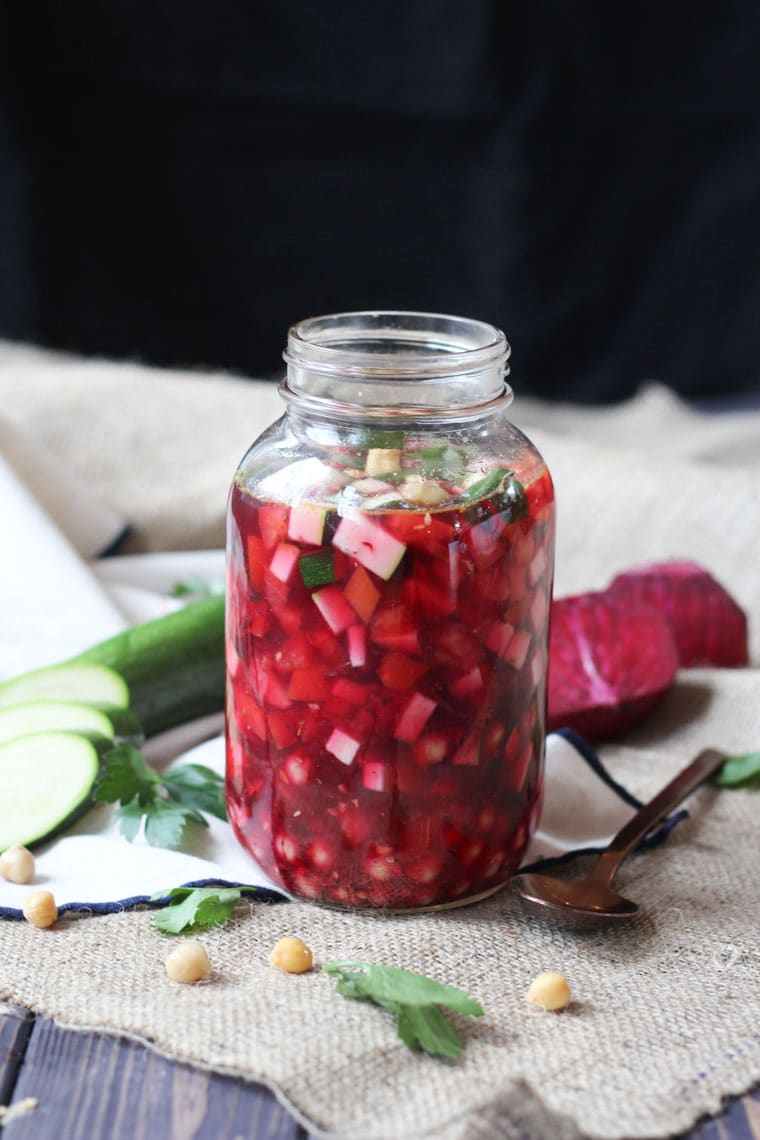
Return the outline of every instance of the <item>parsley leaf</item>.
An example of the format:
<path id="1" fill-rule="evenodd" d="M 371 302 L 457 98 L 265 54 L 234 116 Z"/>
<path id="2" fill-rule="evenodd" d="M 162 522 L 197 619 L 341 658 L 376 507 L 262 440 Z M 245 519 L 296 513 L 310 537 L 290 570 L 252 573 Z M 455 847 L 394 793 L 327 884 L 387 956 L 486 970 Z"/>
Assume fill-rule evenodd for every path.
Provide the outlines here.
<path id="1" fill-rule="evenodd" d="M 756 780 L 760 775 L 760 751 L 730 757 L 721 767 L 714 778 L 716 784 L 723 787 L 738 787 Z"/>
<path id="2" fill-rule="evenodd" d="M 461 1044 L 456 1033 L 439 1008 L 443 1006 L 459 1013 L 482 1017 L 483 1008 L 463 990 L 437 982 L 423 975 L 395 967 L 379 966 L 358 962 L 324 964 L 323 970 L 337 979 L 336 992 L 347 998 L 372 1002 L 388 1010 L 395 1015 L 397 1032 L 407 1046 L 412 1049 L 417 1045 L 430 1054 L 454 1058 L 461 1052 Z"/>
<path id="3" fill-rule="evenodd" d="M 153 916 L 152 923 L 156 928 L 165 933 L 176 934 L 204 929 L 217 925 L 224 925 L 232 915 L 244 888 L 236 888 L 216 886 L 197 888 L 175 888 L 169 891 L 158 892 L 151 897 L 151 901 L 158 901 L 171 896 L 172 902 Z"/>
<path id="4" fill-rule="evenodd" d="M 181 844 L 186 825 L 192 822 L 208 828 L 208 823 L 202 812 L 210 813 L 226 821 L 223 793 L 223 779 L 204 765 L 188 764 L 160 776 L 149 767 L 138 748 L 124 742 L 104 753 L 102 770 L 95 787 L 95 798 L 100 801 L 121 804 L 114 815 L 120 822 L 120 832 L 131 842 L 137 836 L 144 821 L 146 840 L 153 846 L 176 847 Z"/>
<path id="5" fill-rule="evenodd" d="M 105 753 L 104 766 L 94 788 L 95 799 L 104 802 L 114 802 L 119 801 L 124 805 L 136 798 L 141 805 L 146 805 L 152 802 L 155 797 L 159 780 L 158 776 L 147 764 L 138 748 L 128 743 L 123 743 Z"/>
<path id="6" fill-rule="evenodd" d="M 225 821 L 227 817 L 224 794 L 224 778 L 206 766 L 198 764 L 184 764 L 176 769 L 163 773 L 159 781 L 174 799 L 188 806 L 211 814 Z"/>

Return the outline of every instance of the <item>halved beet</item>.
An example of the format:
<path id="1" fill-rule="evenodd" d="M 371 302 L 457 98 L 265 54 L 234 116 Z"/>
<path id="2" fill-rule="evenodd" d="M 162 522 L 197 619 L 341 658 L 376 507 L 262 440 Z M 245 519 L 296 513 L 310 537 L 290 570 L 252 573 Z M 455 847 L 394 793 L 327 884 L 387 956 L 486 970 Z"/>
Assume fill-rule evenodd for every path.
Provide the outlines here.
<path id="1" fill-rule="evenodd" d="M 671 561 L 632 569 L 614 578 L 607 592 L 626 607 L 630 601 L 643 602 L 658 610 L 670 625 L 677 647 L 681 667 L 707 665 L 737 667 L 746 665 L 748 661 L 747 621 L 744 612 L 722 586 L 702 567 L 690 561 Z"/>
<path id="2" fill-rule="evenodd" d="M 596 592 L 555 600 L 551 607 L 548 689 L 548 726 L 550 730 L 562 727 L 572 728 L 590 740 L 597 740 L 624 732 L 652 710 L 671 685 L 678 667 L 678 653 L 669 626 L 656 610 L 646 604 L 633 600 L 623 605 L 607 593 Z"/>

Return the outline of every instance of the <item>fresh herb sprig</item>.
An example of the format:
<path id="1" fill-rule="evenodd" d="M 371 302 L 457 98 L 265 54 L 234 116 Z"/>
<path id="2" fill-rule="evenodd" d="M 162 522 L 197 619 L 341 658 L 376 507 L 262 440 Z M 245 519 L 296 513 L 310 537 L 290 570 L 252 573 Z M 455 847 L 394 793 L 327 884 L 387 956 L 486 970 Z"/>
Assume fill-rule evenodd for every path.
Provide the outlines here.
<path id="1" fill-rule="evenodd" d="M 189 933 L 224 924 L 232 917 L 237 903 L 244 893 L 253 893 L 256 887 L 227 887 L 219 885 L 199 888 L 181 887 L 160 891 L 151 896 L 151 901 L 158 902 L 170 898 L 172 902 L 154 914 L 152 921 L 153 926 L 164 933 L 173 934 Z"/>
<path id="2" fill-rule="evenodd" d="M 714 778 L 714 782 L 720 787 L 740 787 L 760 780 L 760 750 L 730 757 L 719 769 Z"/>
<path id="3" fill-rule="evenodd" d="M 409 1049 L 418 1046 L 430 1054 L 454 1058 L 460 1054 L 462 1045 L 454 1029 L 441 1011 L 441 1006 L 463 1014 L 482 1016 L 484 1012 L 481 1006 L 463 990 L 440 983 L 421 974 L 396 967 L 372 965 L 360 962 L 334 962 L 323 965 L 324 971 L 337 979 L 336 992 L 347 998 L 371 1002 L 388 1010 L 395 1016 L 397 1032 Z"/>
<path id="4" fill-rule="evenodd" d="M 120 804 L 114 815 L 119 821 L 121 833 L 131 842 L 137 836 L 143 823 L 146 841 L 154 846 L 174 848 L 181 844 L 186 825 L 191 822 L 207 827 L 208 823 L 203 813 L 211 814 L 226 821 L 222 777 L 203 765 L 187 764 L 160 775 L 147 764 L 139 749 L 128 743 L 123 743 L 105 753 L 101 772 L 94 790 L 95 800 Z"/>

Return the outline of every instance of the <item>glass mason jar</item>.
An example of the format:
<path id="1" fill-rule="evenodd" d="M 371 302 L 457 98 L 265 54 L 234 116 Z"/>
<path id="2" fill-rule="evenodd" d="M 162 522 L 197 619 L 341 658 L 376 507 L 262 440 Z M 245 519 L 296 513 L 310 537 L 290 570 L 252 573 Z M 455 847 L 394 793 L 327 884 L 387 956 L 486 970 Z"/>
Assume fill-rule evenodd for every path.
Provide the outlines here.
<path id="1" fill-rule="evenodd" d="M 286 414 L 253 444 L 236 473 L 229 500 L 227 610 L 227 801 L 232 827 L 269 877 L 293 895 L 339 906 L 401 910 L 463 904 L 503 886 L 525 854 L 540 809 L 544 744 L 548 624 L 553 566 L 554 500 L 551 478 L 535 447 L 505 417 L 509 347 L 501 330 L 477 321 L 420 313 L 376 312 L 322 316 L 291 327 L 287 345 Z"/>

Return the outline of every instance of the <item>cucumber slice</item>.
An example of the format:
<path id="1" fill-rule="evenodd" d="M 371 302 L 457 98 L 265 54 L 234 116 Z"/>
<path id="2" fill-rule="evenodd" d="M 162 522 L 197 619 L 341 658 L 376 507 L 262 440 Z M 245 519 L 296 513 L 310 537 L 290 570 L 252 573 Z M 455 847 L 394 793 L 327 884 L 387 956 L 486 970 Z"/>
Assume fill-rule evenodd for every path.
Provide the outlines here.
<path id="1" fill-rule="evenodd" d="M 85 737 L 71 733 L 50 731 L 15 739 L 0 746 L 0 852 L 15 843 L 30 847 L 52 836 L 75 821 L 91 803 L 93 789 L 99 770 L 99 754 L 96 745 Z"/>
<path id="2" fill-rule="evenodd" d="M 25 736 L 51 730 L 57 730 L 96 735 L 112 740 L 115 734 L 114 725 L 105 713 L 86 704 L 60 701 L 32 701 L 0 709 L 0 744 Z"/>
<path id="3" fill-rule="evenodd" d="M 75 661 L 40 669 L 0 683 L 0 708 L 36 701 L 62 701 L 120 708 L 127 708 L 129 704 L 129 692 L 125 680 L 118 673 L 102 664 Z"/>

